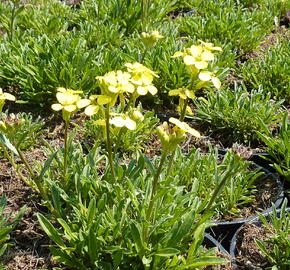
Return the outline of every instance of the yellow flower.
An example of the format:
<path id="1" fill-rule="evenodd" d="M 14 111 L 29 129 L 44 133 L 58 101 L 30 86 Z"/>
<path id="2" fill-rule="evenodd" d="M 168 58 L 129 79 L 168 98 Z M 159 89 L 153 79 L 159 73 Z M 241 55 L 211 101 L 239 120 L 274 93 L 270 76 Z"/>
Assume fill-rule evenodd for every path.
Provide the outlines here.
<path id="1" fill-rule="evenodd" d="M 198 138 L 202 137 L 201 136 L 200 133 L 196 130 L 192 128 L 186 123 L 179 120 L 171 117 L 168 121 L 176 126 L 172 129 L 178 130 L 178 132 L 183 133 L 188 133 Z"/>
<path id="2" fill-rule="evenodd" d="M 220 90 L 221 84 L 220 80 L 216 77 L 215 77 L 213 72 L 205 71 L 201 71 L 198 76 L 201 81 L 202 82 L 198 83 L 197 88 L 200 88 L 205 86 L 207 82 L 211 81 L 216 88 Z"/>
<path id="3" fill-rule="evenodd" d="M 199 40 L 206 50 L 213 51 L 222 51 L 222 48 L 220 47 L 214 46 L 214 44 L 212 43 L 208 43 L 204 42 L 201 40 Z"/>
<path id="4" fill-rule="evenodd" d="M 133 115 L 131 116 L 133 120 L 139 120 L 143 121 L 144 120 L 144 116 L 143 115 L 139 110 L 135 109 L 131 114 Z"/>
<path id="5" fill-rule="evenodd" d="M 189 125 L 174 118 L 169 118 L 169 122 L 175 125 L 172 129 L 167 122 L 165 122 L 161 125 L 157 127 L 157 135 L 159 136 L 161 143 L 162 146 L 166 151 L 171 152 L 175 150 L 176 146 L 186 138 L 186 133 L 188 133 L 194 136 L 199 138 L 200 137 L 200 133 L 194 129 L 189 126 Z"/>
<path id="6" fill-rule="evenodd" d="M 58 88 L 57 91 L 58 91 L 56 95 L 57 101 L 60 103 L 52 104 L 51 108 L 55 111 L 58 111 L 62 110 L 63 112 L 63 116 L 64 120 L 68 120 L 73 112 L 77 111 L 78 109 L 83 108 L 89 105 L 92 102 L 88 99 L 83 99 L 78 95 L 82 93 L 82 91 L 62 88 Z"/>
<path id="7" fill-rule="evenodd" d="M 117 116 L 111 119 L 110 120 L 110 124 L 112 124 L 119 128 L 124 127 L 129 128 L 127 129 L 132 130 L 136 129 L 136 122 L 131 119 L 126 115 L 119 115 L 121 116 Z"/>
<path id="8" fill-rule="evenodd" d="M 193 91 L 186 88 L 180 88 L 178 89 L 177 89 L 169 91 L 169 96 L 176 96 L 178 95 L 181 99 L 185 99 L 184 100 L 188 98 L 192 99 L 195 98 L 195 95 Z"/>
<path id="9" fill-rule="evenodd" d="M 157 40 L 160 39 L 165 38 L 161 35 L 160 35 L 158 31 L 155 30 L 150 33 L 141 32 L 143 33 L 141 33 L 142 41 L 146 47 L 150 48 L 151 47 L 152 47 Z"/>
<path id="10" fill-rule="evenodd" d="M 182 56 L 185 64 L 189 69 L 190 72 L 194 73 L 198 72 L 198 70 L 206 69 L 208 66 L 208 62 L 214 60 L 214 54 L 210 51 L 219 51 L 223 50 L 219 47 L 214 47 L 213 43 L 206 43 L 200 40 L 201 44 L 202 45 L 193 45 L 189 48 L 185 48 L 184 52 L 179 51 L 177 52 L 172 56 L 173 58 Z"/>
<path id="11" fill-rule="evenodd" d="M 89 99 L 91 100 L 91 104 L 88 106 L 86 108 L 84 112 L 86 115 L 91 116 L 97 113 L 99 110 L 100 105 L 103 105 L 108 104 L 113 100 L 110 96 L 102 95 L 91 95 Z"/>
<path id="12" fill-rule="evenodd" d="M 13 101 L 17 100 L 16 99 L 13 95 L 8 93 L 4 93 L 2 89 L 0 87 L 0 112 L 1 112 L 5 103 L 5 100 Z"/>
<path id="13" fill-rule="evenodd" d="M 158 77 L 157 74 L 152 71 L 148 68 L 141 64 L 137 62 L 133 64 L 129 63 L 126 63 L 125 65 L 132 76 L 131 81 L 136 87 L 136 91 L 138 95 L 145 95 L 149 92 L 150 94 L 155 95 L 157 92 L 157 88 L 153 85 L 152 84 L 154 77 Z"/>
<path id="14" fill-rule="evenodd" d="M 105 93 L 110 94 L 118 94 L 126 92 L 131 93 L 133 93 L 135 89 L 134 85 L 131 82 L 131 76 L 129 73 L 120 71 L 121 70 L 116 70 L 118 71 L 113 71 L 109 72 L 103 76 L 97 76 L 96 79 L 100 81 L 102 89 Z M 109 93 L 106 92 L 108 91 Z"/>

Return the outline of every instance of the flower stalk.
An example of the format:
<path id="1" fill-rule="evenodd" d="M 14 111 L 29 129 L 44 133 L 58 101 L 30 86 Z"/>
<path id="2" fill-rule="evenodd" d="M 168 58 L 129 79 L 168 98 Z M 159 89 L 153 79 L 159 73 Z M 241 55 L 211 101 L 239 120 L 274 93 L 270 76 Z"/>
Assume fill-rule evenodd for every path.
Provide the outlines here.
<path id="1" fill-rule="evenodd" d="M 63 175 L 65 182 L 66 182 L 68 178 L 67 177 L 67 173 L 68 157 L 68 131 L 69 121 L 67 120 L 65 120 L 65 124 L 64 139 L 64 158 L 63 171 Z"/>
<path id="2" fill-rule="evenodd" d="M 111 170 L 113 182 L 114 183 L 116 182 L 115 169 L 114 170 L 113 154 L 111 141 L 110 134 L 110 107 L 107 103 L 106 112 L 105 110 L 106 125 L 106 129 L 107 145 L 108 157 Z"/>

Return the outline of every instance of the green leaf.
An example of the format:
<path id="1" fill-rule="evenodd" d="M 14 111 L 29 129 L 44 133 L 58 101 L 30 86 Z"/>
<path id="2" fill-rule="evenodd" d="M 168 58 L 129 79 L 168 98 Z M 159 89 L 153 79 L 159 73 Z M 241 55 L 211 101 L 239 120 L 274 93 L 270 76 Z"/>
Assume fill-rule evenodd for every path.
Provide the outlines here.
<path id="1" fill-rule="evenodd" d="M 0 133 L 0 143 L 1 143 L 5 146 L 16 155 L 18 156 L 18 152 L 15 147 L 11 144 L 9 140 L 4 134 Z"/>
<path id="2" fill-rule="evenodd" d="M 176 255 L 180 253 L 181 252 L 177 249 L 173 248 L 165 248 L 157 250 L 155 254 L 153 255 L 164 257 L 168 257 Z"/>
<path id="3" fill-rule="evenodd" d="M 73 233 L 69 226 L 64 220 L 59 218 L 58 220 L 57 218 L 57 220 L 61 226 L 62 226 L 65 231 L 65 233 L 71 238 L 67 240 L 69 240 L 69 241 L 73 240 L 77 240 L 76 233 Z"/>
<path id="4" fill-rule="evenodd" d="M 142 235 L 142 229 L 140 225 L 136 221 L 132 220 L 129 226 L 130 226 L 130 231 L 136 247 L 136 249 L 140 257 L 143 257 L 144 253 L 143 255 L 144 249 L 144 245 Z"/>
<path id="5" fill-rule="evenodd" d="M 178 270 L 185 269 L 189 269 L 206 266 L 213 265 L 224 264 L 229 262 L 225 259 L 213 256 L 203 256 L 205 257 L 198 258 L 194 260 L 190 263 L 182 266 L 177 267 L 176 269 Z"/>
<path id="6" fill-rule="evenodd" d="M 41 214 L 37 214 L 37 217 L 39 222 L 43 229 L 50 238 L 59 246 L 63 248 L 65 248 L 65 244 L 62 240 L 59 234 L 52 224 Z"/>

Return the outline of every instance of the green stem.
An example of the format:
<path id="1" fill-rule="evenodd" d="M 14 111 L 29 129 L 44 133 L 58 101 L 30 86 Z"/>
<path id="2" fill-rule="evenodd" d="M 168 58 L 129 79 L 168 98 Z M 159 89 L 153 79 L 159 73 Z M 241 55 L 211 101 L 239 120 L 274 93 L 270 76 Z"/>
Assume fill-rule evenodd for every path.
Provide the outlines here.
<path id="1" fill-rule="evenodd" d="M 111 142 L 110 133 L 110 125 L 109 121 L 110 117 L 110 107 L 111 106 L 107 105 L 106 112 L 106 127 L 107 145 L 108 157 L 111 170 L 113 181 L 114 184 L 116 180 L 115 171 L 113 159 L 113 154 Z"/>
<path id="2" fill-rule="evenodd" d="M 17 165 L 15 163 L 13 159 L 9 154 L 5 146 L 2 147 L 2 148 L 4 152 L 4 155 L 10 163 L 16 172 L 24 183 L 30 187 L 34 189 L 34 187 L 32 185 L 31 181 L 27 180 L 21 172 L 17 169 Z"/>
<path id="3" fill-rule="evenodd" d="M 65 120 L 65 125 L 64 142 L 64 161 L 63 174 L 64 174 L 63 176 L 65 181 L 67 181 L 67 171 L 68 155 L 68 131 L 69 121 L 67 120 Z"/>
<path id="4" fill-rule="evenodd" d="M 168 165 L 166 175 L 166 179 L 168 177 L 171 170 L 175 154 L 176 149 L 175 148 L 171 154 Z"/>
<path id="5" fill-rule="evenodd" d="M 184 120 L 186 112 L 186 110 L 188 103 L 188 99 L 185 99 L 183 107 L 181 110 L 181 112 L 179 120 L 182 121 Z"/>
<path id="6" fill-rule="evenodd" d="M 120 147 L 121 140 L 121 136 L 122 136 L 125 130 L 124 127 L 121 127 L 120 131 L 119 131 L 115 147 L 115 148 L 117 152 Z"/>
<path id="7" fill-rule="evenodd" d="M 225 175 L 218 185 L 214 191 L 213 195 L 212 195 L 210 200 L 206 207 L 204 214 L 206 214 L 210 211 L 212 206 L 217 198 L 223 186 L 224 186 L 228 179 L 232 178 L 233 176 L 237 174 L 238 170 L 237 172 L 236 168 L 233 168 Z"/>
<path id="8" fill-rule="evenodd" d="M 150 201 L 146 218 L 148 221 L 151 217 L 153 207 L 154 199 L 155 195 L 157 191 L 158 182 L 161 171 L 165 161 L 168 154 L 167 150 L 166 152 L 165 150 L 162 154 L 160 162 L 156 173 L 153 180 L 153 184 L 152 191 L 150 199 Z"/>
<path id="9" fill-rule="evenodd" d="M 24 156 L 24 155 L 21 150 L 17 148 L 18 149 L 16 149 L 18 153 L 21 160 L 27 169 L 32 179 L 36 176 L 35 175 L 31 167 Z"/>
<path id="10" fill-rule="evenodd" d="M 146 54 L 147 56 L 148 51 L 148 47 L 145 47 L 144 54 L 143 52 L 140 62 L 142 65 L 145 58 Z"/>

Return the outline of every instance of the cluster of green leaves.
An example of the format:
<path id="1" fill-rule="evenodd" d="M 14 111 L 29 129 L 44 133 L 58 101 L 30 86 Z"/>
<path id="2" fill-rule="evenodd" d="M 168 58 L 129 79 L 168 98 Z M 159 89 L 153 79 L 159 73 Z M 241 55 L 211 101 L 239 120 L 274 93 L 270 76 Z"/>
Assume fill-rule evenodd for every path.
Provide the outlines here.
<path id="1" fill-rule="evenodd" d="M 256 243 L 265 257 L 267 258 L 271 266 L 265 269 L 270 270 L 288 270 L 290 263 L 290 236 L 289 238 L 290 230 L 290 215 L 289 208 L 287 208 L 287 199 L 285 199 L 279 212 L 273 205 L 272 210 L 268 217 L 260 216 L 263 226 L 266 227 L 271 236 L 267 240 L 263 241 L 256 241 Z"/>
<path id="2" fill-rule="evenodd" d="M 277 43 L 266 52 L 265 55 L 260 56 L 258 59 L 251 59 L 244 63 L 240 68 L 240 75 L 245 81 L 247 85 L 248 83 L 251 87 L 256 88 L 262 85 L 265 93 L 271 93 L 273 97 L 275 97 L 278 99 L 284 99 L 288 105 L 290 101 L 290 84 L 289 80 L 290 64 L 290 41 L 282 38 L 281 42 Z"/>
<path id="3" fill-rule="evenodd" d="M 92 61 L 93 61 L 95 54 L 87 50 L 86 41 L 80 38 L 69 38 L 65 39 L 61 37 L 56 37 L 52 39 L 45 35 L 32 39 L 29 36 L 23 37 L 13 43 L 3 43 L 0 49 L 1 63 L 0 78 L 4 81 L 0 84 L 13 85 L 17 84 L 20 88 L 19 94 L 23 100 L 36 103 L 47 103 L 55 93 L 57 86 L 62 85 L 78 89 L 87 89 L 89 92 L 94 86 L 94 78 L 97 74 Z"/>
<path id="4" fill-rule="evenodd" d="M 277 134 L 273 135 L 269 129 L 265 125 L 262 131 L 257 133 L 261 140 L 267 145 L 266 151 L 271 155 L 271 160 L 274 164 L 274 168 L 290 182 L 290 138 L 289 117 L 288 112 L 285 112 L 283 118 L 282 123 Z"/>
<path id="5" fill-rule="evenodd" d="M 88 154 L 84 153 L 80 143 L 69 145 L 69 182 L 65 183 L 59 178 L 59 166 L 62 162 L 62 155 L 61 151 L 51 153 L 54 158 L 50 160 L 49 168 L 45 173 L 45 185 L 50 195 L 50 209 L 54 209 L 55 220 L 60 226 L 54 226 L 47 218 L 40 214 L 38 215 L 39 221 L 47 234 L 54 242 L 56 246 L 51 247 L 52 254 L 60 261 L 66 265 L 79 269 L 189 269 L 200 269 L 204 266 L 225 263 L 224 259 L 218 258 L 214 255 L 215 249 L 205 250 L 202 245 L 204 230 L 210 225 L 209 219 L 212 214 L 210 210 L 205 212 L 205 203 L 195 196 L 193 191 L 185 190 L 177 177 L 173 180 L 166 178 L 166 172 L 162 172 L 156 199 L 153 205 L 151 218 L 149 219 L 147 213 L 151 197 L 153 178 L 156 172 L 159 158 L 151 161 L 142 154 L 140 154 L 128 164 L 120 164 L 117 159 L 115 164 L 117 182 L 112 185 L 109 166 L 97 148 L 91 149 Z"/>
<path id="6" fill-rule="evenodd" d="M 13 244 L 9 243 L 5 243 L 10 240 L 10 233 L 15 227 L 18 223 L 24 214 L 26 210 L 26 208 L 22 208 L 15 217 L 10 216 L 12 215 L 7 215 L 5 212 L 7 204 L 7 201 L 5 195 L 2 195 L 0 199 L 0 257 L 2 257 L 7 248 Z M 1 265 L 0 263 L 0 267 L 1 269 Z"/>
<path id="7" fill-rule="evenodd" d="M 253 10 L 249 10 L 234 0 L 220 1 L 211 0 L 209 1 L 196 1 L 196 5 L 193 10 L 194 12 L 186 16 L 177 18 L 176 22 L 179 26 L 180 35 L 184 36 L 192 36 L 199 39 L 206 40 L 210 40 L 218 45 L 223 44 L 228 44 L 224 47 L 229 47 L 229 53 L 227 55 L 228 65 L 234 64 L 233 58 L 235 53 L 239 56 L 255 48 L 261 41 L 262 37 L 271 31 L 274 27 L 273 20 L 277 12 L 268 5 L 264 5 Z"/>
<path id="8" fill-rule="evenodd" d="M 174 166 L 172 169 L 171 177 L 178 178 L 180 179 L 180 184 L 184 185 L 186 190 L 198 197 L 203 201 L 208 201 L 212 196 L 217 186 L 218 186 L 229 169 L 229 165 L 239 167 L 239 174 L 233 176 L 227 180 L 223 188 L 219 194 L 214 206 L 215 212 L 214 218 L 218 221 L 221 217 L 230 216 L 239 216 L 241 208 L 255 200 L 255 195 L 256 191 L 255 186 L 255 181 L 263 175 L 263 172 L 259 172 L 259 168 L 253 169 L 251 166 L 251 162 L 244 161 L 235 154 L 231 152 L 227 152 L 223 158 L 219 155 L 217 149 L 210 148 L 208 154 L 202 154 L 199 150 L 193 149 L 189 154 L 185 156 L 179 152 L 174 162 Z M 234 159 L 234 165 L 232 162 Z"/>
<path id="9" fill-rule="evenodd" d="M 266 95 L 262 89 L 253 90 L 249 93 L 244 86 L 235 86 L 235 90 L 225 89 L 215 92 L 209 92 L 206 99 L 201 98 L 196 100 L 196 118 L 210 124 L 209 125 L 215 133 L 223 134 L 222 138 L 225 145 L 230 145 L 234 142 L 242 142 L 254 144 L 258 139 L 256 131 L 263 131 L 265 125 L 271 130 L 276 127 L 282 115 L 280 106 L 281 106 L 282 101 L 275 101 L 271 99 L 270 93 Z"/>
<path id="10" fill-rule="evenodd" d="M 0 130 L 4 128 L 6 131 L 5 133 L 12 143 L 17 146 L 20 150 L 29 150 L 33 146 L 37 144 L 39 137 L 43 132 L 44 121 L 39 117 L 35 118 L 29 113 L 22 113 L 6 115 L 0 113 L 0 122 L 2 120 L 3 126 L 0 125 Z"/>

